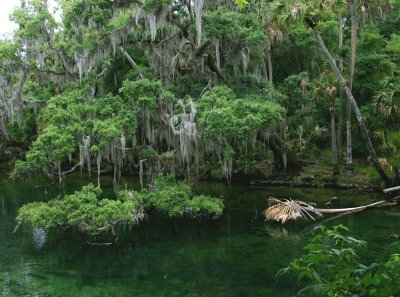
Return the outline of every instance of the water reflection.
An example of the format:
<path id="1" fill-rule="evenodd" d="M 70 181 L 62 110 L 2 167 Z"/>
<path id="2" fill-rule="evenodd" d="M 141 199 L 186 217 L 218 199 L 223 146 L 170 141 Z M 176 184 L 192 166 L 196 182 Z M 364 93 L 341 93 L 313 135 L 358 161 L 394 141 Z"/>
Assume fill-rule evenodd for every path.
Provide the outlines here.
<path id="1" fill-rule="evenodd" d="M 89 246 L 81 235 L 73 230 L 47 233 L 43 230 L 23 227 L 13 235 L 16 211 L 22 204 L 30 201 L 50 199 L 59 194 L 69 194 L 88 182 L 84 177 L 76 176 L 68 179 L 64 188 L 54 188 L 46 195 L 43 189 L 33 187 L 46 181 L 29 179 L 15 183 L 8 181 L 0 183 L 0 282 L 2 296 L 86 296 L 134 296 L 237 297 L 242 296 L 263 297 L 268 296 L 281 297 L 294 296 L 296 283 L 290 282 L 277 282 L 273 279 L 277 271 L 303 252 L 303 247 L 312 235 L 309 231 L 319 224 L 333 225 L 340 223 L 350 226 L 355 237 L 369 241 L 371 256 L 384 255 L 384 246 L 394 242 L 389 234 L 400 234 L 400 227 L 395 216 L 386 215 L 384 210 L 373 210 L 317 222 L 310 222 L 308 229 L 266 223 L 257 214 L 266 207 L 268 196 L 314 201 L 323 206 L 332 196 L 341 197 L 341 203 L 362 204 L 370 199 L 370 194 L 361 192 L 306 189 L 231 187 L 218 183 L 205 183 L 197 185 L 195 192 L 224 197 L 226 209 L 221 220 L 171 220 L 162 216 L 152 218 L 133 228 L 119 229 L 119 242 L 112 246 Z M 106 196 L 113 195 L 112 177 L 101 181 Z M 127 180 L 129 188 L 140 188 L 139 181 Z"/>
<path id="2" fill-rule="evenodd" d="M 39 251 L 41 250 L 46 242 L 47 238 L 47 232 L 42 228 L 37 227 L 33 227 L 32 232 L 33 239 L 35 246 L 36 250 Z"/>
<path id="3" fill-rule="evenodd" d="M 285 227 L 284 225 L 273 224 L 271 223 L 266 223 L 265 226 L 265 230 L 268 235 L 276 239 L 284 239 L 299 240 L 301 236 L 297 233 L 294 231 L 288 231 Z"/>

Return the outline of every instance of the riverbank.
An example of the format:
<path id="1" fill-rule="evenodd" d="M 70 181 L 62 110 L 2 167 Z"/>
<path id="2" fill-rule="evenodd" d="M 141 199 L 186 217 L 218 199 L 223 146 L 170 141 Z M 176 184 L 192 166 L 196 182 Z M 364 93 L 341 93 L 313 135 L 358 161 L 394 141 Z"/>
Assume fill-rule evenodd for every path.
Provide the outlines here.
<path id="1" fill-rule="evenodd" d="M 343 165 L 339 167 L 341 174 L 337 175 L 332 175 L 331 167 L 324 164 L 314 164 L 305 166 L 295 173 L 274 173 L 264 168 L 257 174 L 253 176 L 247 175 L 237 175 L 232 177 L 232 184 L 236 184 L 258 186 L 284 186 L 289 187 L 312 188 L 348 189 L 357 189 L 371 191 L 381 191 L 384 187 L 373 167 L 367 164 L 359 163 L 355 165 L 353 174 L 348 176 Z M 7 176 L 11 170 L 10 162 L 0 162 L 0 173 Z M 209 177 L 207 179 L 201 178 L 198 180 L 215 181 L 225 181 L 217 178 Z M 134 173 L 123 174 L 124 177 L 137 176 Z M 193 178 L 190 182 L 197 183 Z"/>
<path id="2" fill-rule="evenodd" d="M 251 183 L 255 185 L 272 186 L 307 187 L 322 188 L 353 189 L 358 189 L 374 191 L 380 191 L 383 189 L 383 185 L 373 167 L 367 164 L 359 163 L 354 166 L 354 170 L 352 174 L 348 175 L 345 170 L 344 165 L 340 166 L 340 175 L 332 175 L 332 171 L 330 166 L 323 164 L 314 164 L 306 166 L 294 174 L 282 174 L 266 173 L 264 178 L 254 179 Z"/>

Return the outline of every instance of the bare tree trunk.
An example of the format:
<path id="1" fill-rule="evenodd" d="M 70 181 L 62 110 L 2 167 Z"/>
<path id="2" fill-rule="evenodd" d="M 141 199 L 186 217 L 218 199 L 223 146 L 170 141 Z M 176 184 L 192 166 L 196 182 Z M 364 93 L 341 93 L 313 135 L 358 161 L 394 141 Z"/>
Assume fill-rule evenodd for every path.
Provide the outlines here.
<path id="1" fill-rule="evenodd" d="M 339 159 L 341 159 L 342 151 L 342 133 L 343 129 L 344 113 L 344 108 L 343 91 L 341 87 L 340 90 L 339 112 L 339 113 L 337 137 L 338 155 Z M 343 59 L 341 54 L 343 45 L 343 19 L 342 15 L 339 15 L 338 19 L 339 23 L 339 44 L 338 48 L 339 52 L 339 69 L 343 74 Z"/>
<path id="2" fill-rule="evenodd" d="M 346 105 L 346 163 L 345 170 L 346 168 L 346 173 L 349 177 L 353 175 L 353 170 L 352 147 L 352 133 L 351 112 L 351 105 L 349 101 L 348 101 Z"/>
<path id="3" fill-rule="evenodd" d="M 4 142 L 8 142 L 10 140 L 9 136 L 6 122 L 3 116 L 1 116 L 0 119 L 0 130 L 1 134 L 0 135 Z"/>
<path id="4" fill-rule="evenodd" d="M 124 57 L 132 67 L 138 66 L 137 65 L 132 58 L 124 49 L 122 46 L 118 46 L 118 49 Z"/>
<path id="5" fill-rule="evenodd" d="M 117 47 L 120 52 L 123 56 L 128 62 L 131 66 L 132 67 L 136 67 L 137 65 L 136 63 L 129 54 L 122 46 L 119 46 Z M 144 74 L 142 72 L 138 74 L 140 78 L 144 78 Z"/>
<path id="6" fill-rule="evenodd" d="M 338 163 L 338 153 L 336 136 L 336 132 L 335 125 L 336 127 L 335 116 L 335 101 L 334 97 L 331 97 L 330 104 L 331 127 L 331 136 L 332 156 L 332 173 L 333 175 L 337 175 L 340 173 Z"/>
<path id="7" fill-rule="evenodd" d="M 272 58 L 272 54 L 271 45 L 272 44 L 268 43 L 267 48 L 267 52 L 268 70 L 268 75 L 269 81 L 272 85 L 273 81 L 273 71 Z"/>
<path id="8" fill-rule="evenodd" d="M 217 39 L 215 41 L 215 47 L 216 61 L 216 65 L 219 71 L 221 70 L 221 66 L 220 51 L 220 41 L 221 40 Z"/>
<path id="9" fill-rule="evenodd" d="M 353 80 L 354 76 L 356 59 L 356 53 L 357 33 L 357 24 L 355 6 L 355 0 L 349 0 L 350 9 L 351 13 L 351 58 L 350 67 L 349 88 L 351 92 L 352 90 Z"/>
<path id="10" fill-rule="evenodd" d="M 364 32 L 364 29 L 366 21 L 366 6 L 364 2 L 364 0 L 361 6 L 361 20 L 360 29 L 360 33 Z"/>
<path id="11" fill-rule="evenodd" d="M 349 88 L 351 92 L 352 90 L 353 80 L 354 76 L 356 59 L 356 54 L 357 32 L 357 24 L 355 6 L 355 0 L 349 0 L 349 3 L 351 15 L 351 56 L 350 67 Z M 354 168 L 353 164 L 352 151 L 352 134 L 351 111 L 351 106 L 349 102 L 348 102 L 346 110 L 346 133 L 347 137 L 346 162 L 346 172 L 350 177 L 353 173 Z"/>
<path id="12" fill-rule="evenodd" d="M 328 60 L 330 64 L 332 70 L 335 74 L 339 82 L 344 90 L 353 109 L 361 130 L 363 138 L 370 156 L 370 160 L 372 164 L 387 187 L 392 184 L 390 179 L 383 170 L 377 156 L 368 133 L 365 123 L 359 108 L 352 94 L 341 73 L 337 66 L 335 61 L 326 46 L 320 34 L 317 24 L 306 18 L 306 21 L 310 28 L 312 28 L 315 36 L 317 40 L 322 51 Z"/>

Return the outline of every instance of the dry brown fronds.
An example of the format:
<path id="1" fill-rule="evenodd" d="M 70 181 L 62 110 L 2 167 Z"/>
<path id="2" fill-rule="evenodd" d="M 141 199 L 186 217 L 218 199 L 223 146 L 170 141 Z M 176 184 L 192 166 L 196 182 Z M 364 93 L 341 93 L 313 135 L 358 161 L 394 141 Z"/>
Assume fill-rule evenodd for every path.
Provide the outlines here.
<path id="1" fill-rule="evenodd" d="M 268 207 L 263 213 L 267 220 L 273 220 L 279 222 L 284 223 L 290 220 L 307 219 L 307 216 L 313 220 L 316 220 L 312 215 L 321 216 L 323 215 L 310 204 L 301 201 L 295 200 L 286 200 L 282 201 L 272 197 L 268 198 Z"/>

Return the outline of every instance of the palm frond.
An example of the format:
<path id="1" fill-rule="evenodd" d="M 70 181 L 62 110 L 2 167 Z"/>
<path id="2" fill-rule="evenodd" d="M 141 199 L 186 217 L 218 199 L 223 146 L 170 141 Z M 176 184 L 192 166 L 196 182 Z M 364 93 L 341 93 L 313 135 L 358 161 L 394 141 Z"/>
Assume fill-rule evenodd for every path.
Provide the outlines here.
<path id="1" fill-rule="evenodd" d="M 267 220 L 271 220 L 279 222 L 283 224 L 288 221 L 293 220 L 305 219 L 310 218 L 313 220 L 315 220 L 314 216 L 322 216 L 322 214 L 310 204 L 306 203 L 302 201 L 294 200 L 281 200 L 271 197 L 268 200 L 268 207 L 263 213 Z"/>

